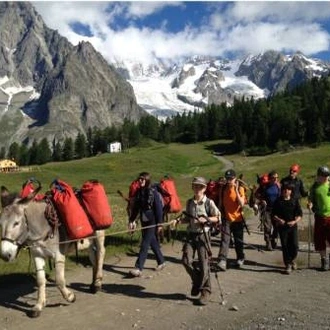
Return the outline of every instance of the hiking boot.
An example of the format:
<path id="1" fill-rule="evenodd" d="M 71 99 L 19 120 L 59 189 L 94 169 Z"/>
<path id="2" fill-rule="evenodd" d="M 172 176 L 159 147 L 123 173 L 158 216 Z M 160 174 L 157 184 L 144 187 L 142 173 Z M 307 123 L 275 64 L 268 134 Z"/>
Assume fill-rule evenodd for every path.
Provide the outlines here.
<path id="1" fill-rule="evenodd" d="M 201 293 L 201 298 L 200 296 L 198 303 L 199 301 L 199 305 L 207 305 L 208 302 L 210 298 L 210 292 L 208 291 L 202 290 Z"/>
<path id="2" fill-rule="evenodd" d="M 158 265 L 155 269 L 155 271 L 161 271 L 165 268 L 166 264 L 165 262 L 163 263 Z"/>
<path id="3" fill-rule="evenodd" d="M 134 277 L 139 277 L 143 274 L 142 273 L 139 269 L 136 269 L 132 270 L 128 273 Z"/>
<path id="4" fill-rule="evenodd" d="M 227 265 L 226 260 L 220 260 L 217 266 L 218 266 L 221 271 L 226 271 Z"/>
<path id="5" fill-rule="evenodd" d="M 293 265 L 289 264 L 286 266 L 285 273 L 289 275 L 292 273 L 292 266 Z"/>
<path id="6" fill-rule="evenodd" d="M 236 267 L 240 268 L 244 263 L 246 261 L 243 259 L 238 259 L 236 262 Z"/>
<path id="7" fill-rule="evenodd" d="M 276 249 L 277 245 L 277 243 L 275 239 L 272 239 L 271 241 L 271 245 L 272 249 Z"/>
<path id="8" fill-rule="evenodd" d="M 297 270 L 298 268 L 297 263 L 294 261 L 293 260 L 291 266 L 292 264 L 292 270 Z"/>
<path id="9" fill-rule="evenodd" d="M 198 287 L 194 285 L 193 284 L 191 291 L 191 296 L 194 296 L 195 297 L 199 295 L 200 291 L 199 287 Z"/>
<path id="10" fill-rule="evenodd" d="M 324 271 L 328 271 L 329 269 L 329 263 L 328 259 L 324 257 L 325 258 L 321 258 L 321 270 Z"/>
<path id="11" fill-rule="evenodd" d="M 271 245 L 270 241 L 267 241 L 266 244 L 266 250 L 269 251 L 273 251 L 272 245 Z"/>

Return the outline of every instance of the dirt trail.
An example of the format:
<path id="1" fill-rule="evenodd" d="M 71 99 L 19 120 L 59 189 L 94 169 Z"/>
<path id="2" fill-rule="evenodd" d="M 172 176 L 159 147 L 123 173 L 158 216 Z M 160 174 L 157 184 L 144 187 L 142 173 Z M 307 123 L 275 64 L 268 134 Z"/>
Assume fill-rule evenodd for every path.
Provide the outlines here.
<path id="1" fill-rule="evenodd" d="M 262 252 L 258 249 L 263 246 L 263 238 L 261 233 L 257 231 L 258 219 L 248 219 L 251 235 L 245 235 L 245 242 L 251 245 L 246 247 L 246 262 L 242 269 L 231 268 L 224 272 L 217 272 L 221 293 L 214 272 L 212 276 L 213 291 L 210 303 L 206 306 L 197 306 L 189 296 L 190 283 L 181 263 L 181 242 L 164 244 L 163 249 L 167 262 L 167 267 L 159 273 L 152 269 L 157 265 L 154 260 L 148 259 L 142 278 L 128 278 L 127 274 L 135 262 L 136 254 L 113 257 L 107 259 L 104 266 L 104 283 L 103 292 L 93 295 L 87 292 L 92 270 L 82 266 L 67 272 L 67 282 L 76 291 L 77 301 L 70 305 L 63 300 L 53 283 L 49 283 L 47 288 L 48 304 L 39 319 L 31 319 L 26 316 L 25 310 L 34 303 L 36 295 L 33 281 L 20 278 L 11 288 L 7 286 L 1 278 L 0 289 L 0 329 L 24 330 L 29 329 L 83 330 L 96 329 L 170 329 L 297 329 L 330 329 L 329 302 L 330 289 L 329 282 L 330 272 L 321 272 L 317 270 L 319 259 L 317 253 L 311 253 L 311 268 L 307 269 L 308 256 L 306 243 L 302 243 L 298 261 L 299 269 L 290 275 L 283 274 L 281 250 Z M 213 253 L 215 257 L 218 252 L 219 238 L 213 238 Z M 230 257 L 234 258 L 234 252 L 231 248 Z M 226 303 L 221 305 L 222 297 Z"/>

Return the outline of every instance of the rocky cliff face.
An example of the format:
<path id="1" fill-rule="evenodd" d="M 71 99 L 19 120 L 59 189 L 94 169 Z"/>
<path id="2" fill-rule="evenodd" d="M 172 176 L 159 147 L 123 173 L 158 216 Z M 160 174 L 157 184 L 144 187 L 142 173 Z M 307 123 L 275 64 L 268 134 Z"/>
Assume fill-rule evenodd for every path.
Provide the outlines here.
<path id="1" fill-rule="evenodd" d="M 290 89 L 314 77 L 318 77 L 329 73 L 329 66 L 319 61 L 307 59 L 302 53 L 297 53 L 292 56 L 287 56 L 275 51 L 268 51 L 260 55 L 254 57 L 250 57 L 244 60 L 239 67 L 236 76 L 247 76 L 249 80 L 256 84 L 259 88 L 268 90 L 272 94 L 283 91 L 287 88 Z"/>
<path id="2" fill-rule="evenodd" d="M 47 137 L 49 141 L 56 140 L 62 140 L 67 136 L 75 137 L 78 132 L 85 132 L 90 127 L 104 128 L 108 126 L 122 123 L 124 118 L 128 118 L 134 121 L 138 120 L 145 112 L 137 105 L 134 93 L 130 84 L 116 72 L 89 43 L 82 43 L 77 46 L 72 45 L 55 31 L 48 28 L 30 3 L 24 2 L 0 2 L 0 9 L 0 145 L 8 145 L 13 142 L 30 141 Z"/>

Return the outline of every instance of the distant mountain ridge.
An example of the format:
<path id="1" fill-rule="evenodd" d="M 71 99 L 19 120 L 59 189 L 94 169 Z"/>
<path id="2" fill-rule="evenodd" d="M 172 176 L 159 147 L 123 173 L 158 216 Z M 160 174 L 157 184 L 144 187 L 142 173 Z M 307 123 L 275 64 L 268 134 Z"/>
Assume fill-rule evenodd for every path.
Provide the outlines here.
<path id="1" fill-rule="evenodd" d="M 113 125 L 120 125 L 126 118 L 136 122 L 147 112 L 161 119 L 180 113 L 191 111 L 201 111 L 207 105 L 212 103 L 219 104 L 223 102 L 232 104 L 235 98 L 250 97 L 259 98 L 274 94 L 287 88 L 295 86 L 311 78 L 329 74 L 329 64 L 307 57 L 300 53 L 289 56 L 271 50 L 256 56 L 248 56 L 241 60 L 230 60 L 205 56 L 196 56 L 176 62 L 158 58 L 151 64 L 143 64 L 138 61 L 125 61 L 121 59 L 109 64 L 87 41 L 74 46 L 64 37 L 46 26 L 41 17 L 29 2 L 0 2 L 0 147 L 7 147 L 14 142 L 31 144 L 34 139 L 39 140 L 45 137 L 51 142 L 63 141 L 65 137 L 75 138 L 78 132 L 85 133 L 88 128 L 97 127 L 101 129 Z"/>
<path id="2" fill-rule="evenodd" d="M 232 61 L 220 58 L 195 56 L 179 63 L 159 61 L 159 66 L 156 59 L 154 64 L 145 66 L 138 62 L 131 61 L 127 62 L 120 61 L 113 64 L 132 85 L 139 105 L 148 112 L 160 118 L 164 118 L 182 112 L 199 110 L 212 103 L 217 104 L 225 103 L 232 104 L 235 98 L 252 97 L 256 99 L 273 95 L 288 88 L 292 88 L 314 77 L 319 77 L 330 74 L 330 64 L 316 59 L 309 58 L 298 52 L 290 56 L 274 51 L 269 51 L 255 56 L 249 55 L 242 59 Z"/>
<path id="3" fill-rule="evenodd" d="M 50 142 L 62 141 L 66 136 L 75 138 L 78 132 L 85 132 L 90 127 L 104 128 L 113 124 L 121 124 L 125 118 L 136 121 L 145 113 L 137 104 L 133 90 L 130 84 L 118 74 L 116 70 L 87 42 L 83 42 L 76 46 L 71 45 L 68 40 L 46 26 L 41 17 L 29 2 L 0 2 L 0 138 L 0 145 L 9 146 L 13 141 L 31 143 L 33 139 L 39 140 L 46 136 Z"/>

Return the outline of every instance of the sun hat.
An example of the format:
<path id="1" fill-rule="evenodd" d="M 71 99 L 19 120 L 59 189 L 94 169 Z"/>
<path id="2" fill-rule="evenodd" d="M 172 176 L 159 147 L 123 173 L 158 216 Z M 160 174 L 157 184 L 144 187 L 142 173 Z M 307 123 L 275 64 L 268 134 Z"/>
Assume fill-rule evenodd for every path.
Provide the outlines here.
<path id="1" fill-rule="evenodd" d="M 207 182 L 205 178 L 203 177 L 195 177 L 194 179 L 193 177 L 192 184 L 193 185 L 200 185 L 207 186 Z"/>

